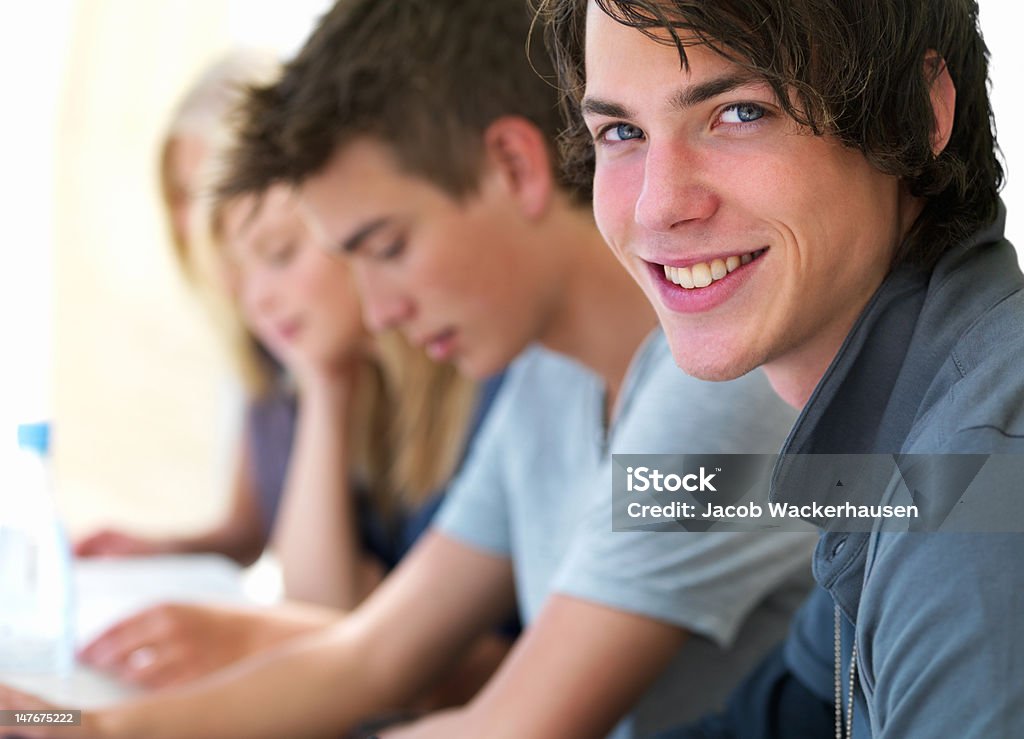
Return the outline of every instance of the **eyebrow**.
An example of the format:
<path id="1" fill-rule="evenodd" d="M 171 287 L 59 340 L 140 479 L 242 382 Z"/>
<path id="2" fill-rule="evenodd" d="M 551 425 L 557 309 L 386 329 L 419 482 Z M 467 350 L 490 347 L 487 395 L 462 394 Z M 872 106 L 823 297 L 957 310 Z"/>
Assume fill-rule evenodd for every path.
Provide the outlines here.
<path id="1" fill-rule="evenodd" d="M 584 115 L 589 114 L 603 116 L 613 118 L 635 118 L 634 113 L 620 104 L 594 97 L 585 97 L 581 103 L 581 110 Z"/>
<path id="2" fill-rule="evenodd" d="M 362 246 L 368 238 L 378 231 L 391 224 L 393 219 L 389 217 L 382 217 L 371 221 L 361 227 L 348 237 L 339 243 L 339 250 L 344 253 L 351 254 L 357 252 Z"/>
<path id="3" fill-rule="evenodd" d="M 694 86 L 682 88 L 670 95 L 668 99 L 671 106 L 679 110 L 684 110 L 698 105 L 737 88 L 751 83 L 763 81 L 752 73 L 732 73 L 706 81 Z M 635 113 L 621 104 L 595 97 L 585 97 L 581 103 L 581 111 L 586 114 L 629 119 L 636 117 Z"/>
<path id="4" fill-rule="evenodd" d="M 762 81 L 752 73 L 733 73 L 709 80 L 695 86 L 681 89 L 669 97 L 669 101 L 673 107 L 682 110 L 701 104 L 718 96 L 755 81 Z"/>

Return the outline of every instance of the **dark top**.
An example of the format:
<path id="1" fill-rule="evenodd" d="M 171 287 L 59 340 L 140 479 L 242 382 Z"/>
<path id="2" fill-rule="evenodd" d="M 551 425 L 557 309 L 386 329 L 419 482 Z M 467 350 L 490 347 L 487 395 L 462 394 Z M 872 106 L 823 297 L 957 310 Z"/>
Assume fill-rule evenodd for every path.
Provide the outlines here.
<path id="1" fill-rule="evenodd" d="M 1024 570 L 1014 564 L 1024 560 L 1024 539 L 1023 530 L 1019 478 L 1006 477 L 1004 455 L 1024 452 L 1024 283 L 1013 247 L 1003 237 L 1004 210 L 992 226 L 948 251 L 930 273 L 904 268 L 893 271 L 868 305 L 794 427 L 783 453 L 831 452 L 947 455 L 942 478 L 902 475 L 928 516 L 943 523 L 939 532 L 823 533 L 814 557 L 814 575 L 832 598 L 816 596 L 799 614 L 785 652 L 788 664 L 810 689 L 831 694 L 834 603 L 841 609 L 843 696 L 847 697 L 851 646 L 856 635 L 858 654 L 854 737 L 896 738 L 1024 736 L 1024 643 L 1016 632 L 1024 586 Z M 974 512 L 1006 511 L 998 527 L 964 529 L 962 514 L 973 507 Z"/>
<path id="2" fill-rule="evenodd" d="M 850 692 L 851 648 L 855 637 L 858 651 L 853 734 L 858 739 L 922 739 L 936 737 L 1024 737 L 1024 642 L 1017 633 L 1024 593 L 1024 496 L 1020 495 L 1024 461 L 1024 428 L 1024 282 L 1013 247 L 1003 238 L 1004 209 L 995 224 L 949 250 L 930 272 L 903 266 L 892 271 L 865 308 L 793 428 L 782 454 L 890 454 L 900 466 L 905 487 L 930 518 L 932 531 L 822 532 L 812 567 L 819 585 L 796 617 L 788 639 L 734 692 L 724 713 L 666 735 L 678 739 L 780 739 L 833 736 L 834 663 L 838 655 L 844 708 Z M 785 500 L 801 493 L 789 480 L 786 457 L 782 457 L 772 485 L 775 499 Z M 984 527 L 963 528 L 966 512 L 983 513 L 996 510 L 1001 518 Z M 943 460 L 940 478 L 914 467 L 920 454 Z M 838 605 L 841 647 L 836 649 L 834 611 Z M 892 492 L 879 489 L 879 503 Z"/>
<path id="3" fill-rule="evenodd" d="M 246 415 L 245 431 L 252 467 L 252 475 L 262 512 L 267 536 L 273 526 L 283 492 L 289 459 L 295 435 L 298 409 L 296 395 L 282 383 L 264 396 L 250 403 Z M 363 550 L 375 556 L 388 571 L 394 568 L 428 526 L 443 500 L 445 489 L 439 490 L 414 509 L 402 508 L 386 520 L 376 510 L 366 490 L 357 488 L 355 492 L 358 528 Z M 467 439 L 468 449 L 504 378 L 502 373 L 483 383 L 478 403 Z"/>

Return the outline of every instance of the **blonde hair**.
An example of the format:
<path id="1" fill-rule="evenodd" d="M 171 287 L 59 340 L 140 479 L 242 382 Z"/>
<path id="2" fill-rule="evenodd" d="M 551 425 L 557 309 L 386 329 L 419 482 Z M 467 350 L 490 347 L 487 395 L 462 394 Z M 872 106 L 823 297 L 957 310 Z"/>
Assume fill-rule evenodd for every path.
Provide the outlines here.
<path id="1" fill-rule="evenodd" d="M 422 499 L 453 476 L 464 454 L 469 430 L 479 399 L 479 386 L 456 371 L 452 365 L 433 362 L 420 350 L 413 347 L 396 332 L 377 337 L 378 353 L 385 380 L 395 396 L 389 440 L 391 451 L 388 477 L 393 490 Z"/>
<path id="2" fill-rule="evenodd" d="M 436 364 L 395 332 L 376 337 L 374 357 L 368 357 L 357 370 L 355 404 L 350 415 L 349 452 L 355 478 L 366 485 L 377 509 L 387 514 L 400 505 L 415 505 L 443 486 L 450 479 L 461 460 L 478 395 L 478 384 L 459 375 L 452 366 Z M 233 115 L 247 88 L 275 73 L 260 56 L 232 55 L 211 68 L 182 101 L 169 128 L 162 157 L 174 136 L 201 134 L 208 146 L 197 201 L 197 217 L 185 243 L 174 243 L 177 260 L 214 319 L 251 397 L 260 397 L 281 381 L 246 328 L 228 288 L 219 220 L 230 202 L 212 198 L 213 186 L 220 178 L 223 155 L 233 147 L 235 133 Z M 165 205 L 170 209 L 165 168 Z M 245 68 L 246 59 L 252 60 L 253 67 Z"/>
<path id="3" fill-rule="evenodd" d="M 176 230 L 172 221 L 172 206 L 175 194 L 171 165 L 173 143 L 190 136 L 202 140 L 208 144 L 222 138 L 233 114 L 243 100 L 246 90 L 251 86 L 270 83 L 280 75 L 281 64 L 271 52 L 254 49 L 236 49 L 226 54 L 206 69 L 186 91 L 176 106 L 167 124 L 159 151 L 159 168 L 160 189 L 168 229 L 179 263 L 187 268 L 191 265 L 188 238 Z"/>
<path id="4" fill-rule="evenodd" d="M 477 384 L 458 374 L 452 366 L 434 363 L 421 351 L 409 345 L 403 337 L 393 332 L 376 337 L 376 361 L 367 361 L 361 372 L 357 386 L 358 405 L 350 418 L 351 457 L 355 474 L 365 481 L 378 508 L 386 513 L 394 509 L 396 503 L 413 504 L 423 501 L 451 478 L 460 463 L 479 394 Z"/>

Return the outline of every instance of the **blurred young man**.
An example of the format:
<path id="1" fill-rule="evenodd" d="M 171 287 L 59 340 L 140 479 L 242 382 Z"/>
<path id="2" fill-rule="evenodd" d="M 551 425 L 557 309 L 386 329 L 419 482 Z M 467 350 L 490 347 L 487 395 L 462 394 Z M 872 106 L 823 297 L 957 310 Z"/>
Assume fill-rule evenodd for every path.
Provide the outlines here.
<path id="1" fill-rule="evenodd" d="M 689 2 L 682 0 L 550 0 L 544 7 L 575 126 L 568 139 L 569 162 L 581 178 L 593 177 L 595 215 L 604 237 L 653 302 L 679 365 L 694 376 L 725 381 L 762 366 L 779 395 L 803 411 L 783 451 L 790 453 L 1024 453 L 1024 293 L 1014 248 L 1002 237 L 1004 215 L 996 194 L 1001 181 L 986 86 L 987 61 L 973 0 L 849 2 L 788 0 Z M 823 588 L 808 602 L 784 648 L 735 694 L 728 713 L 680 736 L 802 736 L 845 731 L 859 737 L 1024 736 L 1024 644 L 1016 634 L 1023 580 L 1024 537 L 1016 533 L 880 533 L 827 532 L 818 543 L 814 573 Z M 1003 507 L 1010 513 L 992 529 L 1020 532 L 1019 481 L 994 484 L 982 457 L 960 482 L 933 475 L 909 494 L 953 521 L 958 499 L 977 472 L 975 509 Z M 740 267 L 710 284 L 705 275 L 715 261 L 740 261 Z M 817 730 L 809 718 L 833 701 L 841 708 Z M 781 485 L 773 492 L 780 501 L 799 492 Z"/>
<path id="2" fill-rule="evenodd" d="M 434 357 L 481 378 L 514 360 L 460 478 L 450 491 L 435 528 L 366 602 L 330 631 L 200 683 L 85 717 L 99 736 L 276 737 L 335 733 L 407 702 L 436 678 L 517 599 L 526 630 L 496 676 L 467 707 L 398 730 L 396 735 L 450 737 L 544 737 L 641 736 L 719 705 L 730 685 L 784 635 L 792 612 L 805 595 L 812 534 L 686 533 L 612 533 L 609 453 L 775 452 L 794 417 L 758 372 L 731 383 L 707 383 L 679 374 L 646 297 L 606 247 L 594 225 L 587 197 L 555 179 L 554 141 L 561 124 L 556 91 L 542 76 L 548 61 L 525 54 L 530 18 L 524 0 L 353 0 L 338 3 L 277 84 L 254 93 L 222 197 L 262 192 L 276 182 L 299 183 L 310 217 L 332 249 L 351 255 L 372 328 L 399 328 Z"/>

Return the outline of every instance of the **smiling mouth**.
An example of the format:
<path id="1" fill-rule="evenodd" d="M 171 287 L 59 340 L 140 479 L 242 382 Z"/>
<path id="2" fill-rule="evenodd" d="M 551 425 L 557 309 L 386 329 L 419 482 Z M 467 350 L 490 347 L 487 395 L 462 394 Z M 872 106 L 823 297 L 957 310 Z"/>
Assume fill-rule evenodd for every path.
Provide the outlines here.
<path id="1" fill-rule="evenodd" d="M 742 255 L 734 255 L 723 259 L 717 258 L 708 262 L 700 262 L 686 266 L 677 266 L 662 265 L 665 277 L 668 281 L 687 290 L 696 290 L 705 288 L 722 279 L 738 269 L 751 263 L 759 258 L 767 251 L 767 247 L 759 249 Z"/>

